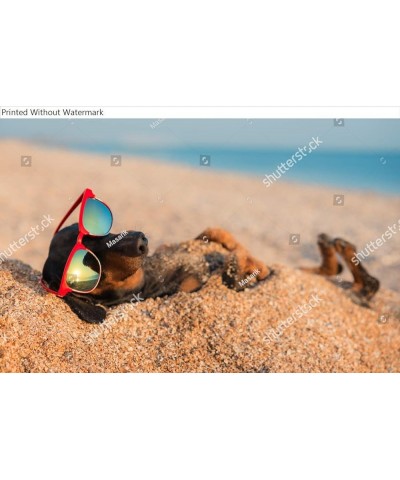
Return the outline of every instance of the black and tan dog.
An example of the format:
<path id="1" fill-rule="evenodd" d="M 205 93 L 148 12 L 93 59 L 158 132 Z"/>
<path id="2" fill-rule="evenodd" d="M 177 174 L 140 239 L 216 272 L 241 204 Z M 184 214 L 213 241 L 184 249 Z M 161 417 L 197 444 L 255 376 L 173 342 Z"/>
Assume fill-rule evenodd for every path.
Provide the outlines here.
<path id="1" fill-rule="evenodd" d="M 109 234 L 104 237 L 84 237 L 83 244 L 98 257 L 102 266 L 102 275 L 97 288 L 89 294 L 70 293 L 64 299 L 73 311 L 82 319 L 90 323 L 100 323 L 104 321 L 108 307 L 130 301 L 139 294 L 142 299 L 174 294 L 180 291 L 192 292 L 201 288 L 213 274 L 221 275 L 223 282 L 227 287 L 240 291 L 268 278 L 272 272 L 264 263 L 256 259 L 228 232 L 219 228 L 209 228 L 203 232 L 193 241 L 159 247 L 152 256 L 148 256 L 148 240 L 142 232 L 131 231 L 111 247 L 106 246 L 119 235 Z M 353 290 L 359 296 L 369 300 L 379 288 L 379 281 L 368 274 L 361 264 L 355 265 L 351 259 L 356 253 L 355 247 L 342 239 L 331 240 L 326 234 L 320 234 L 318 241 L 323 261 L 320 267 L 305 270 L 326 276 L 337 275 L 342 268 L 336 257 L 337 253 L 343 257 L 354 278 Z M 52 290 L 58 290 L 65 264 L 78 236 L 78 225 L 74 224 L 63 229 L 55 235 L 51 243 L 48 257 L 43 268 L 43 280 Z"/>

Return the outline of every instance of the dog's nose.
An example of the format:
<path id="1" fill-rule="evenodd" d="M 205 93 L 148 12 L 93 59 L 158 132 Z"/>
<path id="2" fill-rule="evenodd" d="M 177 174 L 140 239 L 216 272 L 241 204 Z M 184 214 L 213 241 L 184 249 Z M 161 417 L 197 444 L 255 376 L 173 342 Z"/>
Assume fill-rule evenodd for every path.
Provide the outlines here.
<path id="1" fill-rule="evenodd" d="M 137 242 L 137 248 L 140 253 L 143 254 L 147 253 L 148 249 L 148 240 L 144 234 L 142 233 L 140 233 Z"/>
<path id="2" fill-rule="evenodd" d="M 123 238 L 119 244 L 121 252 L 129 256 L 140 256 L 148 254 L 148 240 L 142 232 L 138 231 L 129 231 L 127 235 Z"/>

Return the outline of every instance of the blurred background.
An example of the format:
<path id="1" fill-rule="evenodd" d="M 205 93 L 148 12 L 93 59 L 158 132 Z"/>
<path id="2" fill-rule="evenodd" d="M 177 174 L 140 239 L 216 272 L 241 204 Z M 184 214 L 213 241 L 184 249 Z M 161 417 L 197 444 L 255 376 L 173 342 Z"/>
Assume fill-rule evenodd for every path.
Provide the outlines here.
<path id="1" fill-rule="evenodd" d="M 311 120 L 238 119 L 180 120 L 174 119 L 96 120 L 85 119 L 81 120 L 2 120 L 0 122 L 0 138 L 11 138 L 32 141 L 36 143 L 101 154 L 121 154 L 155 158 L 168 162 L 183 163 L 197 167 L 200 155 L 210 155 L 212 168 L 261 175 L 274 171 L 277 165 L 291 157 L 299 149 L 317 136 L 322 143 L 302 161 L 301 168 L 293 168 L 285 174 L 285 180 L 364 189 L 396 194 L 400 192 L 400 120 L 363 120 L 333 119 Z"/>

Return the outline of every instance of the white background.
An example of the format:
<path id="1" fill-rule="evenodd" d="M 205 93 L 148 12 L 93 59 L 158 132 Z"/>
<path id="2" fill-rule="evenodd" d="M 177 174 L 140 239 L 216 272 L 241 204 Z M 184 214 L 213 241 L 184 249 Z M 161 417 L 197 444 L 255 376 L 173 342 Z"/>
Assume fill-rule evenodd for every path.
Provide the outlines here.
<path id="1" fill-rule="evenodd" d="M 204 0 L 197 2 L 184 0 L 112 1 L 93 1 L 71 0 L 67 2 L 27 1 L 1 2 L 0 12 L 1 30 L 1 105 L 38 105 L 171 106 L 184 105 L 219 106 L 236 105 L 311 106 L 316 105 L 335 106 L 384 106 L 399 105 L 399 23 L 398 0 L 362 1 L 337 0 L 333 2 L 313 1 L 266 1 Z"/>
<path id="2" fill-rule="evenodd" d="M 398 1 L 253 1 L 117 1 L 71 1 L 65 2 L 36 1 L 2 2 L 0 8 L 0 43 L 1 47 L 0 106 L 152 106 L 152 118 L 162 118 L 155 106 L 185 106 L 186 116 L 195 116 L 189 107 L 226 106 L 400 107 Z M 8 479 L 190 479 L 378 479 L 398 479 L 399 391 L 398 375 L 1 375 L 0 380 L 0 432 L 1 478 Z"/>

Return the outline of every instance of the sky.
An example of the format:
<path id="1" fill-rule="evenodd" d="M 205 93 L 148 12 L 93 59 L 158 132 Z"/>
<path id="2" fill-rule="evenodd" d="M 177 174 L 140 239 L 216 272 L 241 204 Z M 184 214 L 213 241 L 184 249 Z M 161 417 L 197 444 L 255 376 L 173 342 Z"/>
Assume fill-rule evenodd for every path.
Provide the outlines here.
<path id="1" fill-rule="evenodd" d="M 343 127 L 335 127 L 333 119 L 314 120 L 304 119 L 293 120 L 253 119 L 145 119 L 141 120 L 121 119 L 90 119 L 86 120 L 42 119 L 0 119 L 0 138 L 14 138 L 67 147 L 101 150 L 103 146 L 119 147 L 123 150 L 136 149 L 182 149 L 195 146 L 206 146 L 231 149 L 295 149 L 318 135 L 324 142 L 324 151 L 348 150 L 382 152 L 389 151 L 400 151 L 400 119 L 381 120 L 377 119 L 365 119 L 345 120 Z"/>

